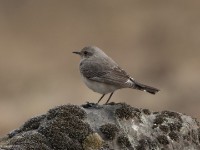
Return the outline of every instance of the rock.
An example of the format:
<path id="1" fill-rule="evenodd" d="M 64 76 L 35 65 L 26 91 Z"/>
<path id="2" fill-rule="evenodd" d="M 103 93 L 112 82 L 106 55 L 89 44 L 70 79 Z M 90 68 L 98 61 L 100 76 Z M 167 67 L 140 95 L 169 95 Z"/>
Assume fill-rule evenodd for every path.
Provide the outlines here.
<path id="1" fill-rule="evenodd" d="M 199 124 L 196 120 L 189 116 L 184 115 L 180 113 L 168 111 L 156 112 L 152 112 L 147 109 L 138 109 L 124 103 L 112 103 L 105 105 L 98 105 L 89 103 L 81 106 L 71 105 L 62 105 L 49 110 L 46 114 L 32 118 L 25 122 L 20 128 L 13 131 L 6 136 L 0 139 L 0 150 L 27 150 L 31 149 L 54 150 L 118 150 L 157 150 L 164 149 L 189 150 L 187 149 L 196 150 L 200 149 L 200 129 Z"/>

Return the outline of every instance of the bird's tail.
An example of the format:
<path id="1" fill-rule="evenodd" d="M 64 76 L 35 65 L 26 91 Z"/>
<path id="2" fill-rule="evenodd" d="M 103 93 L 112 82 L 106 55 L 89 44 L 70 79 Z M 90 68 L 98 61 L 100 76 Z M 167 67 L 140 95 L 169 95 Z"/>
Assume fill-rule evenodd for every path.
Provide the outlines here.
<path id="1" fill-rule="evenodd" d="M 143 91 L 153 94 L 155 94 L 160 91 L 159 89 L 149 86 L 142 84 L 138 82 L 134 81 L 135 84 L 133 88 Z"/>

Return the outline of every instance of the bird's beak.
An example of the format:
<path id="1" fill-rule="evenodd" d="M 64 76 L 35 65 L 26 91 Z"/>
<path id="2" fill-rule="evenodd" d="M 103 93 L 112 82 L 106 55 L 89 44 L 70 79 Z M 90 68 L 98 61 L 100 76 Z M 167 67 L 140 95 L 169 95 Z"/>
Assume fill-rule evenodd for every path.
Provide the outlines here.
<path id="1" fill-rule="evenodd" d="M 80 52 L 75 52 L 77 51 L 73 52 L 72 53 L 80 55 L 82 53 Z"/>

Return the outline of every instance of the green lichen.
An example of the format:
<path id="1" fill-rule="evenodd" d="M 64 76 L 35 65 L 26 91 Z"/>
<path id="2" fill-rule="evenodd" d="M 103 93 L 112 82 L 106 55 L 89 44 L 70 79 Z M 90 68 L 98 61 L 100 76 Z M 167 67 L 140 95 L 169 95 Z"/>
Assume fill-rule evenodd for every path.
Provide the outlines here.
<path id="1" fill-rule="evenodd" d="M 131 144 L 128 138 L 124 135 L 120 135 L 117 140 L 118 143 L 121 148 L 131 148 Z"/>
<path id="2" fill-rule="evenodd" d="M 123 119 L 127 119 L 125 120 L 131 119 L 135 117 L 139 119 L 140 121 L 141 111 L 139 109 L 131 107 L 132 106 L 122 103 L 120 108 L 116 109 L 115 113 L 118 118 Z"/>
<path id="3" fill-rule="evenodd" d="M 83 140 L 83 144 L 82 145 L 84 150 L 99 150 L 103 145 L 103 141 L 101 137 L 96 133 L 94 133 L 89 135 Z"/>
<path id="4" fill-rule="evenodd" d="M 106 139 L 111 140 L 112 140 L 116 137 L 116 133 L 117 134 L 119 130 L 116 125 L 108 123 L 108 124 L 103 125 L 100 127 L 100 131 L 103 133 L 106 138 Z"/>
<path id="5" fill-rule="evenodd" d="M 153 123 L 157 125 L 159 125 L 163 123 L 166 119 L 162 117 L 164 116 L 161 115 L 157 115 Z"/>
<path id="6" fill-rule="evenodd" d="M 56 117 L 63 118 L 68 118 L 69 114 L 70 116 L 73 115 L 73 117 L 79 117 L 77 118 L 82 119 L 86 118 L 86 112 L 78 106 L 74 105 L 61 105 L 63 106 L 59 106 L 49 110 L 47 114 L 47 118 L 48 120 L 52 119 Z"/>
<path id="7" fill-rule="evenodd" d="M 163 115 L 163 117 L 169 117 L 167 118 L 177 119 L 178 121 L 183 122 L 180 114 L 176 112 L 167 111 L 163 111 L 162 110 L 161 115 Z"/>
<path id="8" fill-rule="evenodd" d="M 163 145 L 168 145 L 169 143 L 169 142 L 166 136 L 164 135 L 159 135 L 157 138 L 158 142 Z"/>
<path id="9" fill-rule="evenodd" d="M 85 111 L 80 108 L 80 107 L 72 105 L 63 105 L 50 110 L 47 114 L 47 119 L 45 123 L 41 124 L 38 130 L 38 132 L 44 135 L 48 140 L 51 144 L 51 146 L 55 149 L 74 149 L 81 150 L 82 148 L 81 144 L 84 139 L 90 134 L 93 132 L 91 128 L 90 129 L 90 125 L 82 120 L 86 115 Z"/>
<path id="10" fill-rule="evenodd" d="M 39 133 L 35 131 L 29 131 L 25 132 L 16 136 L 9 141 L 9 144 L 12 145 L 20 145 L 20 149 L 22 147 L 25 149 L 37 149 L 50 150 L 50 146 L 48 142 L 47 141 L 46 137 Z M 17 146 L 15 149 L 17 150 Z"/>
<path id="11" fill-rule="evenodd" d="M 42 116 L 37 116 L 30 119 L 23 124 L 20 128 L 15 130 L 8 134 L 8 135 L 10 138 L 16 135 L 17 134 L 27 131 L 35 130 L 38 129 L 41 123 L 44 119 L 46 116 L 47 115 L 40 115 Z"/>
<path id="12" fill-rule="evenodd" d="M 182 124 L 179 122 L 175 122 L 173 123 L 169 123 L 167 124 L 169 127 L 171 132 L 172 131 L 180 131 L 181 127 L 182 129 Z"/>
<path id="13" fill-rule="evenodd" d="M 152 141 L 149 137 L 144 137 L 137 142 L 140 143 L 136 146 L 136 150 L 144 150 L 148 149 L 152 150 L 157 149 L 157 145 L 158 145 L 156 141 Z"/>
<path id="14" fill-rule="evenodd" d="M 160 130 L 166 133 L 170 132 L 169 131 L 169 127 L 165 125 L 160 125 L 159 128 Z"/>
<path id="15" fill-rule="evenodd" d="M 142 112 L 146 115 L 150 115 L 151 113 L 149 109 L 142 109 Z"/>
<path id="16" fill-rule="evenodd" d="M 171 139 L 177 142 L 179 141 L 179 137 L 177 133 L 173 131 L 168 134 Z"/>

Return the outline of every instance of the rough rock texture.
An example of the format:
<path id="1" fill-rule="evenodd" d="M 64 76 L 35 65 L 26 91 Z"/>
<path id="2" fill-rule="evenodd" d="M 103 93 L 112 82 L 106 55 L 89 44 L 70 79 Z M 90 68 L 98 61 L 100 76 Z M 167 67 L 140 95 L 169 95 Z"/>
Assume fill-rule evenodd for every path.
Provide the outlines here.
<path id="1" fill-rule="evenodd" d="M 168 111 L 156 112 L 152 112 L 147 109 L 138 109 L 124 103 L 111 103 L 107 105 L 97 105 L 89 103 L 80 107 L 73 105 L 64 105 L 51 109 L 45 114 L 31 119 L 24 123 L 20 128 L 13 131 L 6 136 L 0 139 L 0 150 L 27 150 L 31 149 L 42 150 L 114 150 L 166 150 L 170 149 L 183 150 L 196 150 L 200 149 L 200 127 L 197 121 L 189 116 L 184 115 L 180 113 Z"/>

